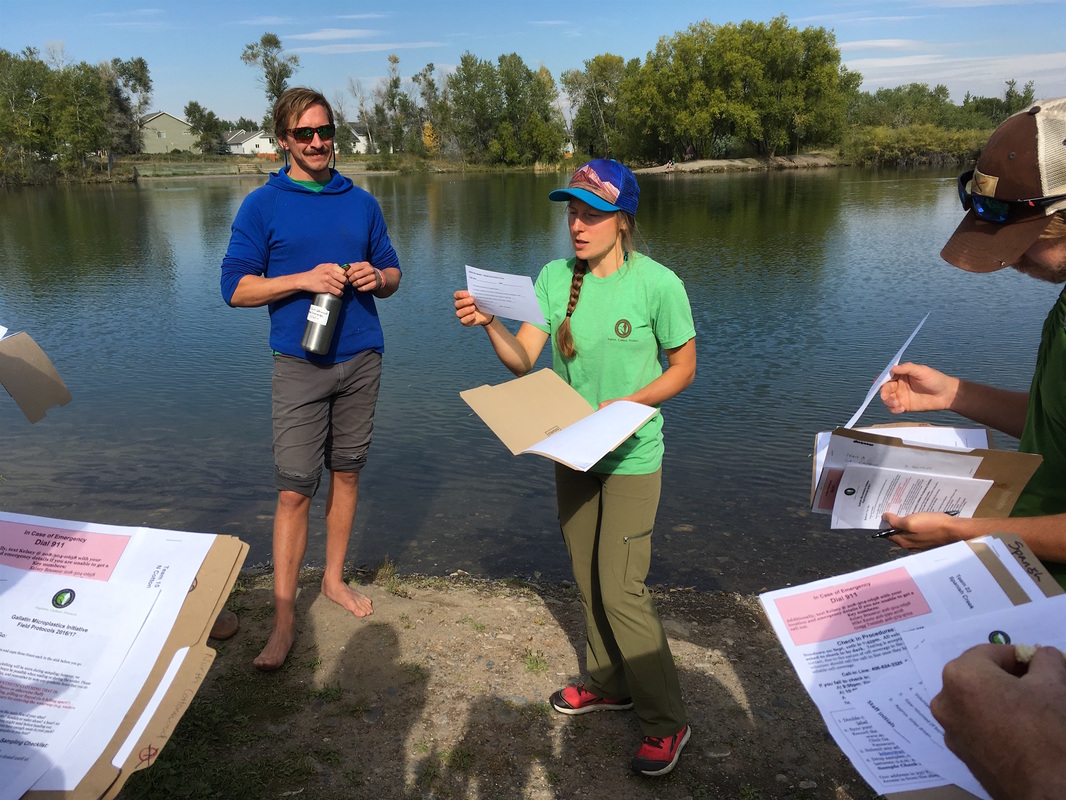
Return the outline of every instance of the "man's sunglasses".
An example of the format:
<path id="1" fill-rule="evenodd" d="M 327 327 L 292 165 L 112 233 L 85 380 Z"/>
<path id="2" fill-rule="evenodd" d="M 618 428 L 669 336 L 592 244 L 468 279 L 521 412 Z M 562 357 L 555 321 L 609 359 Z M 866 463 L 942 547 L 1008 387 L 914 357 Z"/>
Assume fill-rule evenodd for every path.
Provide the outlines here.
<path id="1" fill-rule="evenodd" d="M 981 220 L 994 223 L 1006 223 L 1014 215 L 1028 209 L 1043 208 L 1065 199 L 1066 194 L 1009 201 L 971 193 L 969 189 L 975 170 L 969 170 L 959 175 L 957 186 L 960 200 L 965 210 L 973 209 L 976 216 Z"/>
<path id="2" fill-rule="evenodd" d="M 313 140 L 316 132 L 321 140 L 330 140 L 334 138 L 336 130 L 335 124 L 328 124 L 317 127 L 300 127 L 288 129 L 285 132 L 295 140 L 309 142 Z"/>

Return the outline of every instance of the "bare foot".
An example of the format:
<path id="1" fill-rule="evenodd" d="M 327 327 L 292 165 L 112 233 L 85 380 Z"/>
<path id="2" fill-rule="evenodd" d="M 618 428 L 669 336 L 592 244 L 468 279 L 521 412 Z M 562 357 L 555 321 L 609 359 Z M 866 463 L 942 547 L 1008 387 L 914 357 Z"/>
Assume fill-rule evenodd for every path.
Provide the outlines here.
<path id="1" fill-rule="evenodd" d="M 335 584 L 329 583 L 324 579 L 322 585 L 322 592 L 330 599 L 350 612 L 357 617 L 367 617 L 373 613 L 372 600 L 360 592 L 352 588 L 345 581 L 339 581 Z"/>
<path id="2" fill-rule="evenodd" d="M 295 639 L 295 613 L 281 614 L 275 610 L 274 626 L 270 637 L 266 645 L 261 652 L 253 661 L 253 666 L 262 671 L 275 671 L 283 665 Z M 278 618 L 284 616 L 284 620 Z"/>

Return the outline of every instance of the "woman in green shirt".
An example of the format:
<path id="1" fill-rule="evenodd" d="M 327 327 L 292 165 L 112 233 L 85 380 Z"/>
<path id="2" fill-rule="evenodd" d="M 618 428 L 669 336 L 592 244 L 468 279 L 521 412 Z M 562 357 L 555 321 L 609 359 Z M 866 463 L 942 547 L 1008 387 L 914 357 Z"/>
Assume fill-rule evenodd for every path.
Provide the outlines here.
<path id="1" fill-rule="evenodd" d="M 530 371 L 546 343 L 551 339 L 553 369 L 596 409 L 621 399 L 656 407 L 691 385 L 696 363 L 695 332 L 687 295 L 680 279 L 667 268 L 633 249 L 639 189 L 633 172 L 618 162 L 599 158 L 578 169 L 566 188 L 550 192 L 549 199 L 568 203 L 568 225 L 575 257 L 549 262 L 541 271 L 534 286 L 546 324 L 523 323 L 514 335 L 494 316 L 483 313 L 466 290 L 455 293 L 456 315 L 465 327 L 483 326 L 500 361 L 519 377 Z M 631 766 L 642 775 L 662 775 L 672 770 L 690 736 L 674 661 L 645 580 L 650 565 L 651 537 L 660 494 L 663 447 L 662 418 L 659 413 L 585 473 L 555 464 L 559 519 L 583 605 L 586 623 L 588 682 L 554 692 L 550 700 L 557 712 L 574 715 L 593 711 L 635 709 L 645 736 Z"/>

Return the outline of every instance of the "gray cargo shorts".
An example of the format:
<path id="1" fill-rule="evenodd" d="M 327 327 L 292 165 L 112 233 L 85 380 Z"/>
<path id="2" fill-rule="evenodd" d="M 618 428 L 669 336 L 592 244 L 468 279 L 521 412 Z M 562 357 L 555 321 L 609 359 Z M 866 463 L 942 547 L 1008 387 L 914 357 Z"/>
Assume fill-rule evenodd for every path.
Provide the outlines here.
<path id="1" fill-rule="evenodd" d="M 321 479 L 323 465 L 332 472 L 359 472 L 365 465 L 372 435 L 374 414 L 381 376 L 382 355 L 373 351 L 364 351 L 350 360 L 332 365 L 322 365 L 287 355 L 275 354 L 272 387 L 273 449 L 275 464 L 275 483 L 278 490 L 288 490 L 310 497 L 314 496 Z"/>

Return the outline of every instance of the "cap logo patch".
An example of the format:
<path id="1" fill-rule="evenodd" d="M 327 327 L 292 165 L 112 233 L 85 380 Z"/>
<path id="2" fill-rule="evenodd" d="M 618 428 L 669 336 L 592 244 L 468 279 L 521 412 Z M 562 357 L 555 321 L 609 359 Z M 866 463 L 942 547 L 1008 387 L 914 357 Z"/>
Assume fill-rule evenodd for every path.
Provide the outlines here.
<path id="1" fill-rule="evenodd" d="M 998 177 L 990 176 L 983 173 L 975 169 L 972 181 L 973 185 L 972 192 L 987 197 L 995 197 L 996 189 L 998 185 Z"/>
<path id="2" fill-rule="evenodd" d="M 594 194 L 613 204 L 617 201 L 621 190 L 609 182 L 602 181 L 598 175 L 587 163 L 575 173 L 569 183 L 569 188 L 586 188 Z"/>

